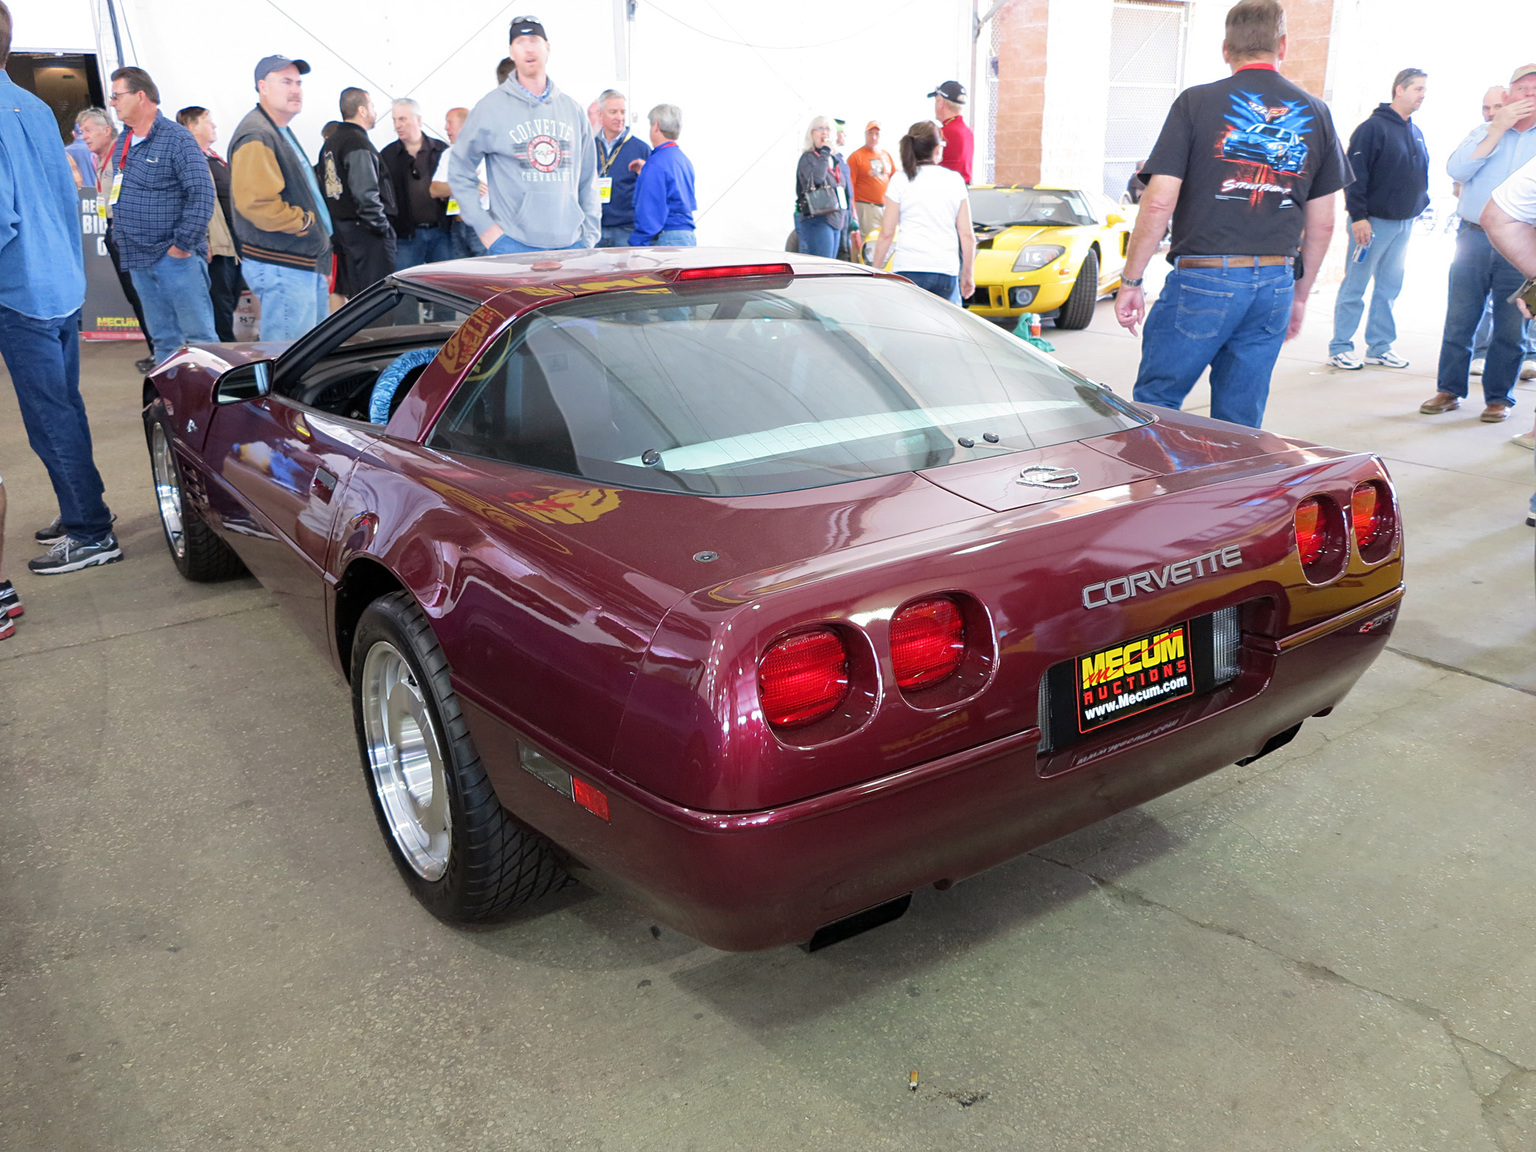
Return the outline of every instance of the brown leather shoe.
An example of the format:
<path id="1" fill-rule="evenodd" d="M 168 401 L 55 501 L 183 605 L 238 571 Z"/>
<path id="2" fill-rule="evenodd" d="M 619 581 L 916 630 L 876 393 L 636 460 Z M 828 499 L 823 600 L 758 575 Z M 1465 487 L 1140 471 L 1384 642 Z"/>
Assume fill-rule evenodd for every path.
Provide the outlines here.
<path id="1" fill-rule="evenodd" d="M 1485 408 L 1480 417 L 1481 422 L 1492 423 L 1502 422 L 1507 418 L 1510 410 L 1508 405 L 1497 403 L 1491 403 Z"/>
<path id="2" fill-rule="evenodd" d="M 1460 398 L 1448 392 L 1438 391 L 1435 395 L 1421 405 L 1419 410 L 1421 414 L 1439 414 L 1453 410 L 1459 407 L 1461 402 Z"/>

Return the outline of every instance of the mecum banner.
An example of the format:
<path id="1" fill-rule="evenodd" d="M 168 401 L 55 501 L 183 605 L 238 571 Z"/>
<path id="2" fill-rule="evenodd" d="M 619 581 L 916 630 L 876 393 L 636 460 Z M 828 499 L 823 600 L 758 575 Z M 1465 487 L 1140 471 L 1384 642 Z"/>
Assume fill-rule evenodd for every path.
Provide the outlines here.
<path id="1" fill-rule="evenodd" d="M 124 295 L 107 249 L 105 237 L 107 221 L 102 200 L 93 189 L 80 189 L 81 236 L 86 278 L 86 295 L 82 316 L 81 337 L 87 340 L 142 340 L 138 322 Z"/>

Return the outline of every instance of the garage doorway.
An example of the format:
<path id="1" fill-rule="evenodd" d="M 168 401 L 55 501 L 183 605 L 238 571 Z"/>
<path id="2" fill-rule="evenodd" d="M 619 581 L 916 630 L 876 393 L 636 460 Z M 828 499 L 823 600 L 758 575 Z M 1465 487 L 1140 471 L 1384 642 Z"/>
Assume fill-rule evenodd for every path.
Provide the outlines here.
<path id="1" fill-rule="evenodd" d="M 14 83 L 41 98 L 57 118 L 62 142 L 68 145 L 74 138 L 74 123 L 77 113 L 89 107 L 106 107 L 97 56 L 92 53 L 43 52 L 12 52 L 5 69 Z"/>
<path id="2" fill-rule="evenodd" d="M 1109 104 L 1104 153 L 1104 193 L 1117 201 L 1126 193 L 1128 179 L 1153 148 L 1171 103 L 1182 89 L 1188 6 L 1183 3 L 1130 2 L 1119 0 L 1113 6 L 1110 47 Z"/>

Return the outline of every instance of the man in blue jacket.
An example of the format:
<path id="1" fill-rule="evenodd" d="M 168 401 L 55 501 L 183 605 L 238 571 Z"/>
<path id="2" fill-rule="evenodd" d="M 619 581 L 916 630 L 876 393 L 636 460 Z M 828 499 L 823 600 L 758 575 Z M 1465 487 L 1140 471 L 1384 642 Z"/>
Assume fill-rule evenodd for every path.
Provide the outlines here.
<path id="1" fill-rule="evenodd" d="M 634 135 L 627 126 L 627 101 L 623 93 L 610 89 L 603 92 L 598 101 L 598 130 L 595 135 L 599 196 L 601 207 L 601 237 L 596 247 L 619 247 L 627 245 L 634 223 L 634 193 L 639 171 L 652 152 L 650 146 Z"/>
<path id="2" fill-rule="evenodd" d="M 693 213 L 696 207 L 693 166 L 677 145 L 680 128 L 680 110 L 673 104 L 660 104 L 651 109 L 648 116 L 652 152 L 650 158 L 641 169 L 634 193 L 635 219 L 629 242 L 631 246 L 696 246 Z"/>
<path id="3" fill-rule="evenodd" d="M 33 574 L 59 574 L 121 560 L 122 554 L 111 527 L 112 517 L 102 498 L 104 487 L 94 461 L 86 409 L 80 393 L 78 331 L 85 290 L 77 195 L 52 111 L 40 99 L 16 85 L 2 70 L 10 53 L 12 19 L 8 8 L 0 1 L 0 112 L 0 226 L 0 353 L 8 369 L 30 445 L 44 464 L 61 510 L 55 522 L 35 535 L 52 548 L 28 565 Z"/>
<path id="4" fill-rule="evenodd" d="M 1346 208 L 1351 222 L 1349 259 L 1336 302 L 1329 364 L 1338 369 L 1359 370 L 1366 364 L 1390 368 L 1406 368 L 1409 362 L 1392 351 L 1396 330 L 1391 308 L 1402 286 L 1404 263 L 1413 223 L 1428 204 L 1428 155 L 1423 136 L 1410 117 L 1423 103 L 1427 80 L 1424 71 L 1407 67 L 1394 80 L 1392 102 L 1379 105 L 1352 134 L 1347 155 L 1357 178 L 1345 191 Z M 1363 311 L 1365 290 L 1374 278 L 1375 285 L 1365 331 L 1366 351 L 1364 363 L 1354 355 L 1353 339 Z"/>

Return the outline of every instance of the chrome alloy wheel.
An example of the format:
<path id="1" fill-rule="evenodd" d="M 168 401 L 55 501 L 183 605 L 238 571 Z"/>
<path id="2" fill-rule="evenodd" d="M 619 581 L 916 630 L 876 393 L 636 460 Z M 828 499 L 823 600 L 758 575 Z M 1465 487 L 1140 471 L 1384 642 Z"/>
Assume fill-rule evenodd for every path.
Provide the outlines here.
<path id="1" fill-rule="evenodd" d="M 151 431 L 151 460 L 156 500 L 168 543 L 177 560 L 184 560 L 186 553 L 186 543 L 182 512 L 182 498 L 179 474 L 165 429 L 160 423 L 154 422 Z"/>
<path id="2" fill-rule="evenodd" d="M 446 871 L 451 845 L 449 804 L 441 746 L 424 693 L 404 655 L 389 642 L 381 640 L 374 644 L 365 657 L 361 690 L 363 727 L 373 784 L 391 834 L 409 866 L 426 881 L 439 880 Z"/>

